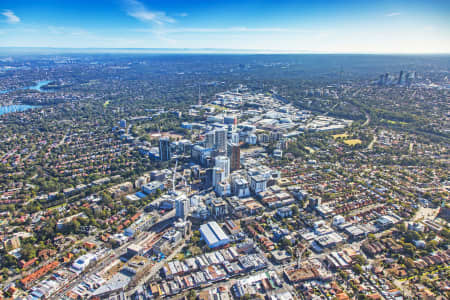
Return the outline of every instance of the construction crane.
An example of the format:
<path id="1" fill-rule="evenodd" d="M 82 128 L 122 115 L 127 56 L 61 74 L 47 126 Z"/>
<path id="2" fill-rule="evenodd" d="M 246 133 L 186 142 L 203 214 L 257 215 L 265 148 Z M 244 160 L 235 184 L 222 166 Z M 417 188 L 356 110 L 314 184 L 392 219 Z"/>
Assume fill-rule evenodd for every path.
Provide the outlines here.
<path id="1" fill-rule="evenodd" d="M 175 181 L 176 171 L 178 163 L 178 160 L 176 160 L 175 166 L 173 170 L 172 186 L 172 193 L 175 194 Z"/>
<path id="2" fill-rule="evenodd" d="M 307 248 L 308 247 L 304 247 L 304 248 L 300 250 L 301 249 L 297 248 L 297 268 L 300 268 L 301 259 L 303 255 Z"/>
<path id="3" fill-rule="evenodd" d="M 176 194 L 175 188 L 176 172 L 177 167 L 178 163 L 178 160 L 176 160 L 175 166 L 173 170 L 172 185 L 172 189 L 171 193 L 174 194 Z M 184 181 L 185 188 L 188 193 L 189 194 L 191 190 L 190 188 L 190 184 L 188 187 L 188 183 L 186 177 L 184 175 L 180 175 L 181 177 Z"/>
<path id="4" fill-rule="evenodd" d="M 190 184 L 188 187 L 187 180 L 184 175 L 181 175 L 181 177 L 184 181 L 185 188 L 187 192 L 188 196 L 190 194 L 191 190 Z"/>

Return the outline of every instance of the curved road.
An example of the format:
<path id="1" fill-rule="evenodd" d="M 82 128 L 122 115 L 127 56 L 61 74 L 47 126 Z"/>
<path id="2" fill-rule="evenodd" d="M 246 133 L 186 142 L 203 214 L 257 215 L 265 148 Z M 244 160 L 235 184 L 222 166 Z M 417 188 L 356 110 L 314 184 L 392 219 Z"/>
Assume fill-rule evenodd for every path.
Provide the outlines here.
<path id="1" fill-rule="evenodd" d="M 370 115 L 366 113 L 365 114 L 366 120 L 362 125 L 362 127 L 366 127 L 370 122 Z"/>

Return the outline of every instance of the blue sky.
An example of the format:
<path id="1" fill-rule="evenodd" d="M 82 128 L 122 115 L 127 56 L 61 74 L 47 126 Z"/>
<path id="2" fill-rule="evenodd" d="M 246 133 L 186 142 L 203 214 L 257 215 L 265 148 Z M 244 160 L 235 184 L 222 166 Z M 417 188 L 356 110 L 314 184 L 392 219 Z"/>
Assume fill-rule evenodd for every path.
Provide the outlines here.
<path id="1" fill-rule="evenodd" d="M 301 51 L 343 53 L 450 53 L 450 0 L 429 0 L 425 1 L 409 0 L 387 0 L 293 1 L 203 0 L 185 0 L 181 1 L 161 0 L 73 0 L 0 0 L 0 46 L 7 47 L 119 48 L 203 48 L 256 49 L 274 51 Z"/>

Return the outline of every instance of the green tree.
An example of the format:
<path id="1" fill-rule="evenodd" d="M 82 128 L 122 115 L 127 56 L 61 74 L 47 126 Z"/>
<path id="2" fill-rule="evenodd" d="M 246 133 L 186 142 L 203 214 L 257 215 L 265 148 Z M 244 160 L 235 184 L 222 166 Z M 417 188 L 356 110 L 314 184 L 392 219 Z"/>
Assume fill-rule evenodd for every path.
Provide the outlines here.
<path id="1" fill-rule="evenodd" d="M 21 254 L 25 260 L 29 260 L 36 257 L 36 248 L 31 244 L 24 244 L 23 246 L 22 244 Z"/>
<path id="2" fill-rule="evenodd" d="M 353 259 L 355 260 L 357 264 L 361 265 L 365 265 L 367 264 L 367 260 L 361 255 L 356 255 Z"/>
<path id="3" fill-rule="evenodd" d="M 283 238 L 281 242 L 281 246 L 283 249 L 287 249 L 287 248 L 292 246 L 292 242 L 288 239 L 287 238 Z"/>
<path id="4" fill-rule="evenodd" d="M 2 261 L 2 265 L 8 268 L 12 267 L 17 265 L 17 261 L 15 257 L 9 254 L 5 254 L 3 257 Z"/>
<path id="5" fill-rule="evenodd" d="M 190 290 L 188 294 L 188 299 L 191 300 L 195 300 L 197 295 L 196 296 L 196 292 L 194 290 Z"/>
<path id="6" fill-rule="evenodd" d="M 292 210 L 293 210 L 293 214 L 294 216 L 298 216 L 299 214 L 299 209 L 297 205 L 293 205 Z"/>
<path id="7" fill-rule="evenodd" d="M 354 265 L 353 265 L 352 269 L 355 273 L 359 275 L 363 273 L 363 270 L 361 266 L 362 265 L 356 264 Z"/>

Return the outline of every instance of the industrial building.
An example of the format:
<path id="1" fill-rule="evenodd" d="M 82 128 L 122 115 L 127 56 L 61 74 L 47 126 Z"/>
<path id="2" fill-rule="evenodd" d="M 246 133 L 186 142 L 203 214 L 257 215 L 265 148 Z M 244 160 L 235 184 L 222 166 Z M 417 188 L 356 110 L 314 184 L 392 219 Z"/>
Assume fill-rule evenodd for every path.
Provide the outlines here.
<path id="1" fill-rule="evenodd" d="M 201 225 L 200 228 L 200 232 L 203 239 L 205 241 L 209 248 L 215 248 L 223 246 L 231 242 L 227 235 L 217 223 L 213 221 L 206 224 Z"/>

